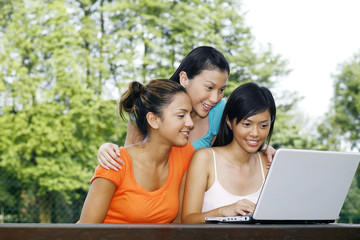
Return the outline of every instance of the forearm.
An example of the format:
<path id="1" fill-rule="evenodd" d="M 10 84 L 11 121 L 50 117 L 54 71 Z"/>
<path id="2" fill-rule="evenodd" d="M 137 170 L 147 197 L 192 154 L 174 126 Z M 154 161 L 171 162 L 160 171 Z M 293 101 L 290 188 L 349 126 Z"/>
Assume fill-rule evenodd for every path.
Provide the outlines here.
<path id="1" fill-rule="evenodd" d="M 185 215 L 182 218 L 182 223 L 194 224 L 201 223 L 205 223 L 205 217 L 222 217 L 224 216 L 222 212 L 222 207 L 207 212 L 201 213 L 193 213 Z"/>
<path id="2" fill-rule="evenodd" d="M 171 223 L 178 224 L 182 223 L 181 218 L 183 202 L 184 191 L 186 178 L 187 173 L 185 172 L 182 179 L 179 190 L 179 206 L 178 213 L 176 217 Z"/>
<path id="3" fill-rule="evenodd" d="M 106 214 L 100 214 L 96 211 L 90 210 L 91 209 L 87 210 L 86 210 L 82 213 L 78 222 L 80 224 L 90 223 L 94 224 L 99 223 L 103 223 L 103 222 L 105 218 Z"/>
<path id="4" fill-rule="evenodd" d="M 124 146 L 127 146 L 132 145 L 141 141 L 144 140 L 144 136 L 136 126 L 136 125 L 133 121 L 129 120 L 127 128 L 127 132 L 124 144 Z"/>

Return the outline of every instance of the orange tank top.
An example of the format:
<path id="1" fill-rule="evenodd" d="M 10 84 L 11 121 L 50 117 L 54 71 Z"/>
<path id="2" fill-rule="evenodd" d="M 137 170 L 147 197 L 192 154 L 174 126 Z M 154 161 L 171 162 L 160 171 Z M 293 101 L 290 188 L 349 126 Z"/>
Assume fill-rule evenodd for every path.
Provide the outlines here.
<path id="1" fill-rule="evenodd" d="M 173 147 L 169 159 L 169 172 L 167 180 L 161 188 L 155 191 L 150 192 L 138 185 L 135 179 L 132 168 L 131 160 L 128 153 L 124 147 L 120 148 L 122 161 L 126 162 L 122 170 L 117 171 L 111 170 L 107 170 L 98 165 L 92 178 L 91 182 L 98 177 L 107 179 L 113 182 L 117 187 L 109 207 L 104 223 L 170 223 L 177 215 L 179 207 L 179 190 L 183 175 L 187 170 L 191 157 L 195 150 L 192 145 L 189 143 L 182 147 Z"/>

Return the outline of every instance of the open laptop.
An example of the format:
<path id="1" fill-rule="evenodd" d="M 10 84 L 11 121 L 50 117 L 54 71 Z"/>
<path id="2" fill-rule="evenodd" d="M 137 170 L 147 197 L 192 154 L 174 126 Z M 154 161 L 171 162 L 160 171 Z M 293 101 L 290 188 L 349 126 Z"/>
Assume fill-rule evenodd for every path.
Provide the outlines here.
<path id="1" fill-rule="evenodd" d="M 207 223 L 332 223 L 338 218 L 358 166 L 360 159 L 360 153 L 307 150 L 293 149 L 278 149 L 276 153 L 264 183 L 253 214 L 249 216 L 223 217 L 205 217 Z"/>

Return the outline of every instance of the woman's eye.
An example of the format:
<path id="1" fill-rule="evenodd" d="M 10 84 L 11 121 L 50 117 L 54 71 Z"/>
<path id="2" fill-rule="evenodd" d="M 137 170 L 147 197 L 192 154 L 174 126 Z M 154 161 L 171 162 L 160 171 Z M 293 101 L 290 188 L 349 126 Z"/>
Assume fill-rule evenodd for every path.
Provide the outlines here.
<path id="1" fill-rule="evenodd" d="M 221 91 L 222 93 L 226 90 L 224 89 L 220 89 L 220 93 Z"/>
<path id="2" fill-rule="evenodd" d="M 247 127 L 250 126 L 250 123 L 243 123 L 242 122 L 243 126 Z"/>
<path id="3" fill-rule="evenodd" d="M 176 115 L 180 118 L 182 118 L 186 115 L 181 114 Z"/>

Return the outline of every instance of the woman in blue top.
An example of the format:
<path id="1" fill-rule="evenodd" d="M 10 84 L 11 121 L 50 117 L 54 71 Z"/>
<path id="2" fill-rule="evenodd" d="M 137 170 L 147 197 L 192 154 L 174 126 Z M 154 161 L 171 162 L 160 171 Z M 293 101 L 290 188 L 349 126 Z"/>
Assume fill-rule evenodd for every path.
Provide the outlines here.
<path id="1" fill-rule="evenodd" d="M 190 132 L 188 140 L 190 141 L 196 150 L 202 148 L 211 146 L 213 141 L 219 130 L 219 126 L 222 114 L 226 103 L 223 97 L 224 91 L 227 85 L 230 70 L 229 65 L 224 55 L 213 47 L 206 46 L 202 46 L 194 49 L 185 57 L 170 79 L 179 83 L 184 86 L 190 98 L 193 109 L 192 115 L 192 119 L 194 123 L 194 127 Z M 120 157 L 119 147 L 115 144 L 109 143 L 105 143 L 100 148 L 98 154 L 98 160 L 100 165 L 107 169 L 112 169 L 116 170 L 120 169 L 123 162 Z M 131 119 L 128 124 L 126 140 L 124 146 L 136 143 L 143 140 L 144 136 L 140 132 Z M 268 148 L 267 153 L 269 161 L 271 161 L 274 149 Z"/>

